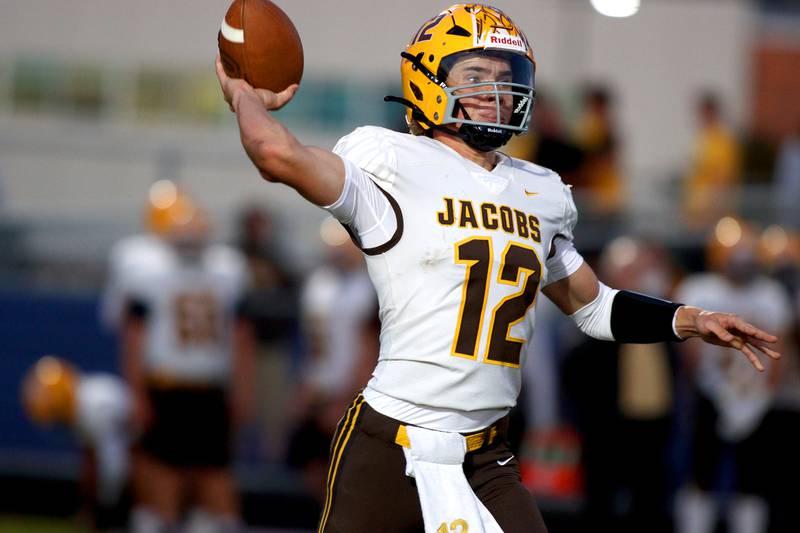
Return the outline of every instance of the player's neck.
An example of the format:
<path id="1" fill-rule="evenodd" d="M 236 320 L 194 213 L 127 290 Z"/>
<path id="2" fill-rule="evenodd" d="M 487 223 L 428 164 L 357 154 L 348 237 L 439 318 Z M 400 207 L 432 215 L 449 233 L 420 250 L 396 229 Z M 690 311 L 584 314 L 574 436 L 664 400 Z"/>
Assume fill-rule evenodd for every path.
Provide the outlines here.
<path id="1" fill-rule="evenodd" d="M 474 148 L 458 137 L 442 132 L 434 130 L 433 135 L 434 139 L 444 144 L 455 151 L 460 155 L 489 171 L 493 170 L 497 163 L 498 158 L 496 152 L 492 151 L 487 152 L 478 150 Z"/>

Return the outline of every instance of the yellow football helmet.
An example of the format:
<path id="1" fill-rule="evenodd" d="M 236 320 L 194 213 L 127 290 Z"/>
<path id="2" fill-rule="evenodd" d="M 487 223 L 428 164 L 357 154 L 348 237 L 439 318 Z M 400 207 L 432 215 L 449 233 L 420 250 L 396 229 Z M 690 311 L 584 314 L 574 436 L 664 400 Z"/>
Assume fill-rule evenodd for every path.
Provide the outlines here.
<path id="1" fill-rule="evenodd" d="M 498 148 L 507 142 L 513 134 L 523 133 L 527 130 L 535 94 L 534 87 L 535 60 L 527 38 L 513 21 L 499 9 L 481 4 L 456 4 L 424 23 L 415 34 L 401 56 L 401 72 L 403 98 L 388 96 L 384 100 L 400 103 L 408 107 L 406 118 L 409 125 L 423 133 L 435 128 L 458 136 L 475 148 L 486 151 Z M 460 60 L 473 57 L 489 57 L 502 59 L 508 66 L 502 79 L 478 74 L 448 84 L 448 78 L 454 66 Z M 473 120 L 459 100 L 474 97 L 493 98 L 496 109 L 493 120 Z M 510 112 L 503 118 L 501 111 L 501 100 L 513 99 Z M 441 127 L 448 124 L 459 124 L 458 130 Z"/>
<path id="2" fill-rule="evenodd" d="M 753 226 L 745 221 L 732 216 L 724 216 L 713 227 L 706 244 L 706 266 L 710 271 L 723 272 L 738 277 L 745 273 L 751 275 L 758 271 L 758 264 L 757 249 L 758 243 L 757 234 Z"/>
<path id="3" fill-rule="evenodd" d="M 169 180 L 161 180 L 154 183 L 150 188 L 146 215 L 147 224 L 150 231 L 172 241 L 204 241 L 210 231 L 210 221 L 207 214 L 183 188 Z"/>
<path id="4" fill-rule="evenodd" d="M 79 374 L 75 368 L 65 361 L 54 356 L 44 356 L 29 370 L 24 378 L 22 386 L 22 401 L 25 411 L 32 420 L 41 424 L 50 424 L 58 422 L 69 423 L 74 419 L 76 389 L 79 378 Z"/>
<path id="5" fill-rule="evenodd" d="M 800 265 L 800 235 L 785 228 L 779 225 L 770 225 L 762 231 L 759 237 L 759 256 L 761 261 L 766 268 L 771 271 L 787 266 L 796 266 Z"/>

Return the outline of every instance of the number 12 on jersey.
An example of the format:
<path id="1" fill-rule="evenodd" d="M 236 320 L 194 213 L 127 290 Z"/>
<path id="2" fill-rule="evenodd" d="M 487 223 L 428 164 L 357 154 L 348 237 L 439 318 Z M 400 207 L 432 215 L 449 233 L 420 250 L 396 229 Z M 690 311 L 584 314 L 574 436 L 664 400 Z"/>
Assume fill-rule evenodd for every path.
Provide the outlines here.
<path id="1" fill-rule="evenodd" d="M 527 311 L 534 302 L 541 281 L 542 266 L 536 251 L 530 246 L 509 242 L 502 253 L 497 280 L 499 284 L 521 287 L 518 291 L 504 298 L 492 309 L 484 359 L 486 363 L 517 367 L 520 363 L 520 353 L 524 340 L 508 336 L 510 328 L 523 320 Z M 466 265 L 466 272 L 456 330 L 451 353 L 456 356 L 477 359 L 477 349 L 485 317 L 490 278 L 492 277 L 493 253 L 491 237 L 472 237 L 455 243 L 455 263 Z"/>

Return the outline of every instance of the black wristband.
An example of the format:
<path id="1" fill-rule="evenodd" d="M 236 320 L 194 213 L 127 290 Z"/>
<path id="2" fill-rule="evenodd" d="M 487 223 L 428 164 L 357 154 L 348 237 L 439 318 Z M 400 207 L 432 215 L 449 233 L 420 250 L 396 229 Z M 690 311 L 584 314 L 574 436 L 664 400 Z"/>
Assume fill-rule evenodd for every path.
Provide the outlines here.
<path id="1" fill-rule="evenodd" d="M 622 290 L 617 293 L 612 304 L 611 316 L 610 320 L 612 333 L 616 342 L 627 343 L 652 343 L 668 341 L 679 341 L 683 340 L 674 333 L 673 326 L 674 313 L 684 304 L 675 303 L 634 292 Z"/>

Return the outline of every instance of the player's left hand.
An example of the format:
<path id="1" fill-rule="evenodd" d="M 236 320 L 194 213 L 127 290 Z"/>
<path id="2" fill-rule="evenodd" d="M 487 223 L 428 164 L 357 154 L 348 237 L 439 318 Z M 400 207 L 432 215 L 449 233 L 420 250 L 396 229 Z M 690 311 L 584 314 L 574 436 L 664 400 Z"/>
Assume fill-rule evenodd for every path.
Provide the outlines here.
<path id="1" fill-rule="evenodd" d="M 694 307 L 684 306 L 679 309 L 676 319 L 676 331 L 682 338 L 699 337 L 707 343 L 733 348 L 742 352 L 758 371 L 764 371 L 765 367 L 756 354 L 756 349 L 772 359 L 777 360 L 782 355 L 768 346 L 777 342 L 778 338 L 746 322 L 737 315 L 726 313 L 707 311 Z"/>
<path id="2" fill-rule="evenodd" d="M 216 72 L 225 100 L 228 104 L 230 109 L 235 112 L 235 102 L 241 92 L 249 92 L 255 95 L 262 103 L 268 111 L 278 110 L 284 106 L 293 98 L 299 87 L 299 84 L 293 84 L 282 91 L 277 93 L 264 89 L 255 89 L 243 79 L 231 78 L 225 73 L 219 53 L 216 58 L 215 65 Z"/>

